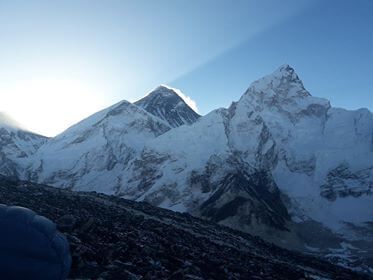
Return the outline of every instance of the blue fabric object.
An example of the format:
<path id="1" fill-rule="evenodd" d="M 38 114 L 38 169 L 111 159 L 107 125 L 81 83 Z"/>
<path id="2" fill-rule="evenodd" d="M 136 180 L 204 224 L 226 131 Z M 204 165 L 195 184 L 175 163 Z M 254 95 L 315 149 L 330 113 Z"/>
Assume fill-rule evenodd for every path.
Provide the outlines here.
<path id="1" fill-rule="evenodd" d="M 53 222 L 46 218 L 38 215 L 34 212 L 26 208 L 13 206 L 9 207 L 0 203 L 0 278 L 10 280 L 61 280 L 67 278 L 71 264 L 71 260 L 68 243 L 65 237 L 57 231 L 56 226 Z"/>

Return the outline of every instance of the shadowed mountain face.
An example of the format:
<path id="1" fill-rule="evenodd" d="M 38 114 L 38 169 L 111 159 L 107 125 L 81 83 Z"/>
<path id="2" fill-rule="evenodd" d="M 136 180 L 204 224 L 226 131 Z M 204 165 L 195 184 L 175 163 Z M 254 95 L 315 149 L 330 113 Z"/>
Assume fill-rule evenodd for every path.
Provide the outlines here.
<path id="1" fill-rule="evenodd" d="M 0 176 L 0 204 L 15 205 L 29 208 L 57 223 L 58 229 L 65 234 L 69 242 L 72 259 L 72 266 L 69 278 L 78 279 L 179 279 L 302 279 L 372 279 L 367 276 L 361 275 L 317 258 L 285 250 L 245 233 L 191 216 L 151 206 L 147 203 L 133 201 L 91 192 L 73 192 L 7 178 Z"/>
<path id="2" fill-rule="evenodd" d="M 350 260 L 352 255 L 370 259 L 373 249 L 373 236 L 371 228 L 373 206 L 373 114 L 365 109 L 351 111 L 331 107 L 328 100 L 311 96 L 294 70 L 288 65 L 283 65 L 271 74 L 253 82 L 240 99 L 228 108 L 215 110 L 201 118 L 176 94 L 175 90 L 162 86 L 134 104 L 123 101 L 89 117 L 44 144 L 26 160 L 14 161 L 21 178 L 79 191 L 96 191 L 138 201 L 147 201 L 153 205 L 181 212 L 187 212 L 247 232 L 259 235 L 282 246 L 320 253 Z M 316 226 L 328 243 L 318 242 L 312 236 L 311 226 Z M 363 270 L 369 271 L 364 260 L 352 261 Z"/>
<path id="3" fill-rule="evenodd" d="M 134 103 L 136 105 L 142 108 L 151 114 L 158 117 L 163 120 L 167 122 L 171 127 L 177 127 L 185 124 L 189 125 L 197 121 L 201 117 L 197 113 L 190 108 L 180 96 L 176 93 L 175 89 L 170 88 L 165 86 L 160 86 L 150 93 L 145 97 Z"/>
<path id="4" fill-rule="evenodd" d="M 273 228 L 283 230 L 288 230 L 285 223 L 290 220 L 287 210 L 280 197 L 280 193 L 276 187 L 272 186 L 273 182 L 271 176 L 262 171 L 250 174 L 239 171 L 237 173 L 229 174 L 220 182 L 218 187 L 212 196 L 201 205 L 200 210 L 200 215 L 208 218 L 216 222 L 226 221 L 230 218 L 239 219 L 239 223 L 242 227 L 246 224 L 249 226 L 253 224 L 261 225 L 265 224 Z"/>

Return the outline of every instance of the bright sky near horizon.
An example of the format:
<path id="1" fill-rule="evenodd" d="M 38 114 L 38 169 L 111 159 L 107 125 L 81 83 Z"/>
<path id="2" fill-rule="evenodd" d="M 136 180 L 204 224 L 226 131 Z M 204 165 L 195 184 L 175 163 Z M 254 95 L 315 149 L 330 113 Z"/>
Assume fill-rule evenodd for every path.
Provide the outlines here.
<path id="1" fill-rule="evenodd" d="M 109 0 L 105 1 L 93 0 L 0 0 L 0 111 L 4 111 L 31 130 L 51 137 L 93 113 L 123 99 L 135 101 L 160 84 L 167 84 L 180 89 L 196 103 L 201 114 L 205 114 L 218 107 L 228 107 L 231 101 L 237 100 L 252 81 L 275 70 L 281 64 L 288 63 L 295 68 L 312 94 L 330 99 L 334 105 L 350 108 L 367 107 L 373 110 L 373 83 L 369 83 L 372 76 L 373 54 L 372 17 L 373 1 L 367 0 L 352 1 L 278 0 L 183 0 L 133 1 Z"/>

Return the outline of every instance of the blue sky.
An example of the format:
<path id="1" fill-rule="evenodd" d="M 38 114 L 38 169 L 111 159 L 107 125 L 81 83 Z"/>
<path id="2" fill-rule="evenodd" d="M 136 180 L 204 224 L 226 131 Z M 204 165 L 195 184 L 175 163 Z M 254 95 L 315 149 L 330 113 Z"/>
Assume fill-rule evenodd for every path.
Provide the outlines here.
<path id="1" fill-rule="evenodd" d="M 0 0 L 0 110 L 8 113 L 31 130 L 50 136 L 57 134 L 72 124 L 102 108 L 124 99 L 133 101 L 141 97 L 160 84 L 167 84 L 179 88 L 196 102 L 201 114 L 205 114 L 218 107 L 227 107 L 233 101 L 239 98 L 252 81 L 275 70 L 280 65 L 286 63 L 293 66 L 313 95 L 330 99 L 333 105 L 348 108 L 366 107 L 373 110 L 373 86 L 369 79 L 373 76 L 373 31 L 373 1 L 367 0 L 348 1 L 344 0 L 325 1 L 307 0 L 235 0 L 136 0 L 131 1 L 119 0 L 100 1 L 96 0 Z"/>
<path id="2" fill-rule="evenodd" d="M 354 109 L 365 107 L 373 111 L 373 84 L 370 80 L 373 76 L 373 1 L 342 1 L 324 1 L 316 2 L 301 11 L 269 29 L 241 43 L 218 57 L 175 80 L 170 84 L 196 95 L 192 96 L 203 111 L 208 110 L 217 105 L 226 106 L 230 101 L 238 99 L 248 86 L 251 81 L 271 72 L 281 64 L 290 64 L 297 72 L 312 95 L 329 99 L 333 106 Z M 213 101 L 202 97 L 211 93 L 214 97 Z"/>

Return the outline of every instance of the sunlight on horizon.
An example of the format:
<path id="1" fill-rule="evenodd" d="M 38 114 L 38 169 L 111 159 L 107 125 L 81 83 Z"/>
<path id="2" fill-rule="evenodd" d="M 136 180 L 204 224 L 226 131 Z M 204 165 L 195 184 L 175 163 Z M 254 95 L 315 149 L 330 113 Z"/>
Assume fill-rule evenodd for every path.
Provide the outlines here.
<path id="1" fill-rule="evenodd" d="M 134 101 L 138 99 L 151 89 L 163 84 L 167 84 L 215 58 L 231 48 L 307 7 L 309 1 L 304 0 L 296 5 L 286 1 L 272 10 L 273 1 L 264 1 L 256 4 L 240 1 L 235 5 L 231 5 L 229 1 L 221 1 L 217 5 L 214 1 L 182 3 L 172 2 L 152 3 L 145 1 L 135 2 L 114 2 L 110 5 L 99 4 L 88 6 L 81 2 L 67 1 L 53 5 L 47 1 L 33 6 L 27 1 L 2 3 L 0 11 L 0 35 L 7 39 L 0 47 L 0 96 L 2 100 L 0 110 L 8 114 L 31 131 L 48 136 L 54 136 L 84 118 L 121 100 Z M 180 88 L 202 114 L 207 113 L 207 109 L 194 103 L 197 96 Z M 154 7 L 166 7 L 170 10 L 160 9 L 159 15 L 152 12 Z M 193 18 L 192 22 L 183 20 L 187 18 Z M 68 18 L 64 12 L 69 12 Z"/>
<path id="2" fill-rule="evenodd" d="M 1 103 L 0 110 L 8 114 L 30 131 L 47 136 L 54 136 L 67 128 L 67 124 L 73 124 L 108 105 L 107 102 L 96 88 L 86 82 L 62 77 L 55 78 L 51 77 L 39 77 L 26 80 L 22 80 L 1 90 L 2 94 L 7 97 Z"/>

